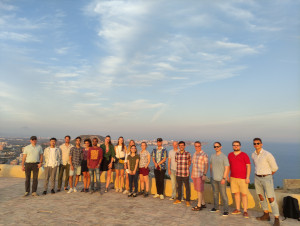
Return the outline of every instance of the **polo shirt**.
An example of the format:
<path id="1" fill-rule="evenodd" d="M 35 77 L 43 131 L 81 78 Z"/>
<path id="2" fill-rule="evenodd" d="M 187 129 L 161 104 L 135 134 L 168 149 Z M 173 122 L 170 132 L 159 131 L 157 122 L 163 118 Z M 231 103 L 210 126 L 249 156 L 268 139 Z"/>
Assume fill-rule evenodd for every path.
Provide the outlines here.
<path id="1" fill-rule="evenodd" d="M 230 152 L 232 153 L 229 153 L 228 158 L 230 166 L 231 173 L 231 177 L 243 179 L 246 179 L 247 173 L 247 169 L 246 165 L 248 164 L 252 164 L 250 162 L 249 156 L 244 152 L 241 152 L 237 155 L 234 154 L 234 152 Z"/>
<path id="2" fill-rule="evenodd" d="M 26 158 L 25 162 L 28 163 L 35 163 L 40 162 L 40 155 L 43 154 L 43 151 L 41 146 L 39 145 L 34 146 L 31 144 L 29 145 L 27 145 L 24 149 L 23 155 L 24 154 L 26 154 Z"/>

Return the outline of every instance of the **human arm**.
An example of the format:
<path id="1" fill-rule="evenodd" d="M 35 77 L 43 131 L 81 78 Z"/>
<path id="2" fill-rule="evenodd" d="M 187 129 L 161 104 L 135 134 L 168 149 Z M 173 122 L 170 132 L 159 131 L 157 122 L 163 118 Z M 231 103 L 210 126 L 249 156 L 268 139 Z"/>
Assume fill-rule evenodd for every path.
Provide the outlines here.
<path id="1" fill-rule="evenodd" d="M 208 162 L 206 162 L 204 168 L 204 173 L 202 177 L 202 180 L 205 180 L 206 179 L 206 175 L 208 170 Z"/>
<path id="2" fill-rule="evenodd" d="M 139 164 L 139 158 L 137 158 L 136 161 L 135 167 L 133 173 L 133 175 L 136 174 L 137 168 Z"/>
<path id="3" fill-rule="evenodd" d="M 43 154 L 40 154 L 40 164 L 39 162 L 38 167 L 39 169 L 42 165 L 43 159 Z"/>
<path id="4" fill-rule="evenodd" d="M 168 174 L 171 175 L 171 158 L 169 158 L 168 161 Z"/>
<path id="5" fill-rule="evenodd" d="M 146 168 L 148 168 L 149 165 L 151 160 L 150 158 L 150 154 L 148 154 L 147 159 L 148 157 L 148 162 L 145 167 Z"/>
<path id="6" fill-rule="evenodd" d="M 27 154 L 23 154 L 22 163 L 22 170 L 25 171 L 25 165 L 24 165 L 26 160 Z"/>
<path id="7" fill-rule="evenodd" d="M 226 180 L 227 176 L 228 178 L 229 170 L 229 166 L 225 166 L 225 169 L 222 180 L 221 179 L 221 184 L 225 184 Z"/>
<path id="8" fill-rule="evenodd" d="M 250 178 L 251 168 L 251 164 L 246 164 L 247 169 L 246 180 L 246 184 L 249 184 L 250 182 Z"/>

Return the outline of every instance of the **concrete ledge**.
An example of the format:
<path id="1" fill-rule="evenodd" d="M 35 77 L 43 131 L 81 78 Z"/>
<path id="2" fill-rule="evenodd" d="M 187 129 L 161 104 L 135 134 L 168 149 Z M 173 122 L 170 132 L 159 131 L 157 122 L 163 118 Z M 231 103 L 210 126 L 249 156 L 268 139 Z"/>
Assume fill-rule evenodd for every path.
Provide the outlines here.
<path id="1" fill-rule="evenodd" d="M 14 165 L 0 164 L 0 177 L 10 177 L 25 178 L 25 174 L 22 170 L 21 165 Z M 255 210 L 261 210 L 259 200 L 254 189 L 249 189 L 248 198 L 248 208 Z M 300 194 L 295 194 L 280 190 L 281 191 L 275 191 L 277 202 L 279 206 L 280 213 L 282 214 L 282 210 L 283 198 L 288 195 L 298 199 L 300 204 Z M 212 188 L 210 184 L 205 184 L 204 196 L 207 203 L 213 203 L 213 195 Z M 165 196 L 171 196 L 172 191 L 171 186 L 171 180 L 165 180 Z M 227 187 L 227 193 L 228 197 L 229 205 L 233 206 L 235 205 L 233 196 L 231 192 L 230 187 Z M 190 183 L 191 193 L 191 200 L 197 200 L 197 193 L 194 189 L 193 183 Z M 156 188 L 155 179 L 150 180 L 150 190 L 152 194 L 156 194 Z M 44 178 L 44 174 L 43 170 L 39 170 L 39 178 L 42 179 Z M 100 177 L 101 182 L 105 182 L 106 173 L 102 173 L 101 178 Z M 111 180 L 111 182 L 115 182 L 115 173 Z M 269 209 L 271 213 L 270 205 Z"/>

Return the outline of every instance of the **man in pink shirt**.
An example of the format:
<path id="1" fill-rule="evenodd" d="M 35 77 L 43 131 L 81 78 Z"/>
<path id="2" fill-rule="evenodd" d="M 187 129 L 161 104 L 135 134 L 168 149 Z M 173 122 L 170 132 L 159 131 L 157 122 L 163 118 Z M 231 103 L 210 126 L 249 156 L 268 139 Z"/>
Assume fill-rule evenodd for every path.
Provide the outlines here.
<path id="1" fill-rule="evenodd" d="M 229 153 L 228 158 L 230 166 L 231 175 L 230 176 L 230 181 L 231 191 L 235 194 L 235 198 L 236 208 L 232 213 L 233 214 L 241 214 L 240 207 L 240 202 L 241 200 L 240 195 L 241 192 L 242 196 L 242 200 L 244 211 L 243 216 L 246 218 L 250 218 L 247 212 L 248 196 L 247 198 L 248 189 L 248 185 L 250 182 L 251 163 L 248 155 L 240 150 L 241 144 L 239 141 L 233 141 L 232 144 L 234 152 Z"/>

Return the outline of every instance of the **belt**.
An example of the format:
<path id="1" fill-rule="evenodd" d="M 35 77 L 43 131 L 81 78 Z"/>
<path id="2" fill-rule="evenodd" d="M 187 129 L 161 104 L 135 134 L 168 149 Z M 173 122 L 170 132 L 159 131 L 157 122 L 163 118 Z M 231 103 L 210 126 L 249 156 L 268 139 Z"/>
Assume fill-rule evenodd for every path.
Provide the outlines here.
<path id="1" fill-rule="evenodd" d="M 271 175 L 271 174 L 264 175 L 260 175 L 254 174 L 258 177 L 265 177 Z"/>

